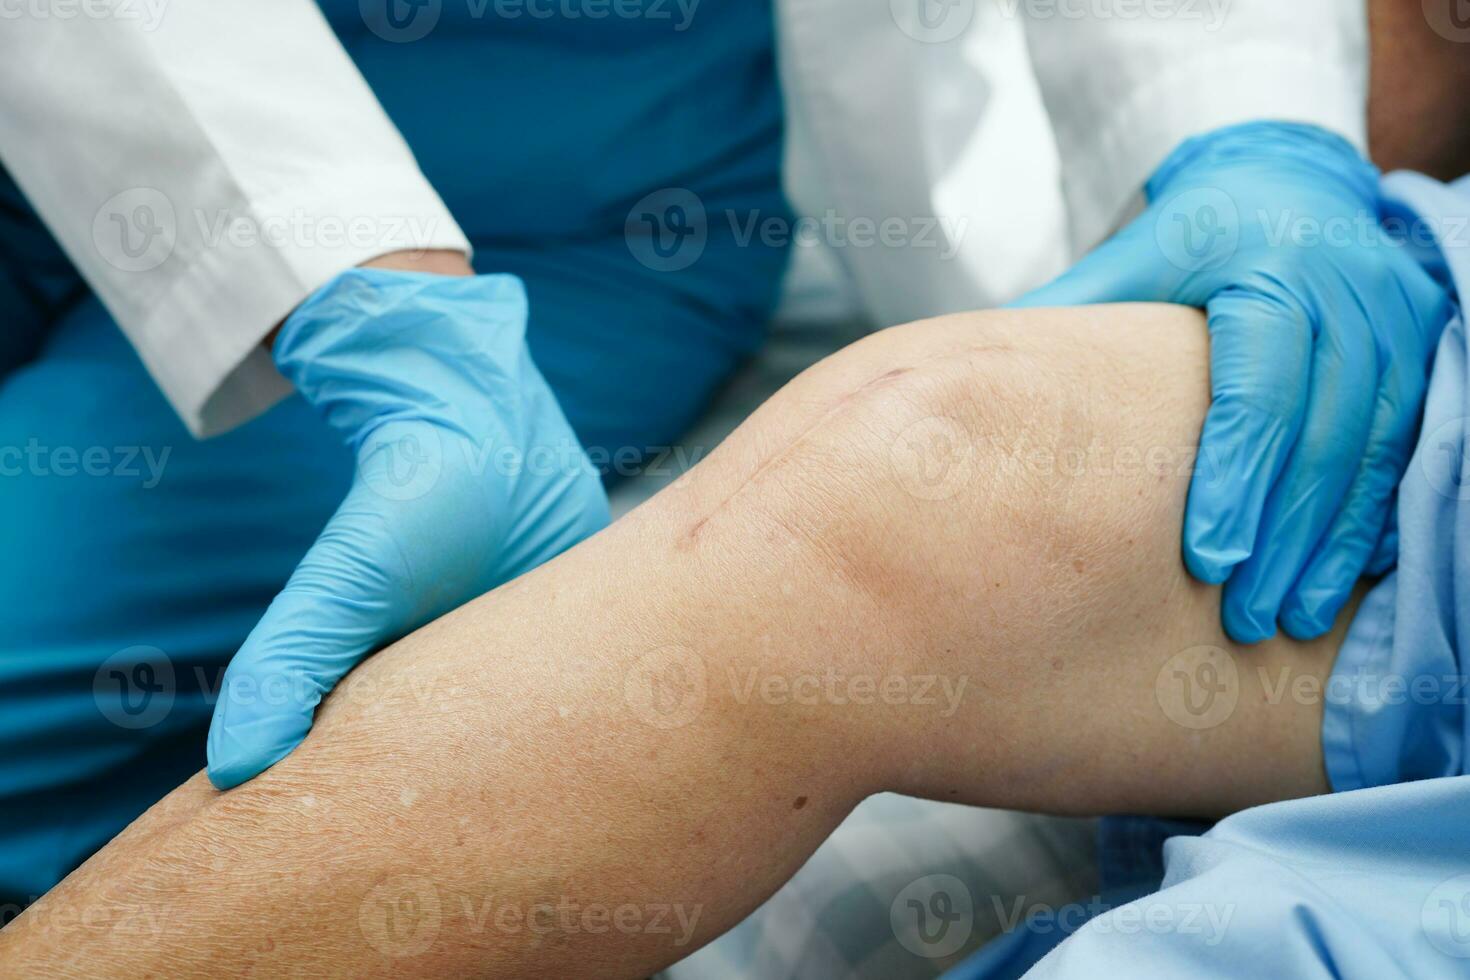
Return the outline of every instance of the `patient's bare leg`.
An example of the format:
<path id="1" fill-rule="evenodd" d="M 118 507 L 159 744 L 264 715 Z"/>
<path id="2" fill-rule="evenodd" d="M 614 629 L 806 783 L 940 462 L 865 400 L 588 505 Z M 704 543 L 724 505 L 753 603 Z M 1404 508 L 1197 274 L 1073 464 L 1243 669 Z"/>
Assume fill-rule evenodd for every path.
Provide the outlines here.
<path id="1" fill-rule="evenodd" d="M 1207 396 L 1207 336 L 1199 314 L 1161 306 L 955 316 L 883 332 L 822 363 L 778 395 L 692 474 L 599 537 L 372 658 L 324 707 L 304 747 L 258 780 L 221 796 L 200 777 L 178 790 L 0 935 L 5 975 L 188 975 L 643 976 L 736 923 L 791 873 L 860 799 L 882 789 L 992 805 L 1069 812 L 1143 811 L 1206 815 L 1325 789 L 1318 739 L 1320 708 L 1298 683 L 1325 677 L 1340 638 L 1235 649 L 1219 630 L 1217 592 L 1189 581 L 1178 557 L 1184 497 Z"/>

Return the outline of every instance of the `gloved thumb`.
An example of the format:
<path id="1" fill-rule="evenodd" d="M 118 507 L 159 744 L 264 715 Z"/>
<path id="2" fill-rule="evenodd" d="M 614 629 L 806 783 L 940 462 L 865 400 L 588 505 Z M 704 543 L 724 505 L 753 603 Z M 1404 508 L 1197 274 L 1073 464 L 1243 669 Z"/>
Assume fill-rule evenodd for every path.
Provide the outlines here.
<path id="1" fill-rule="evenodd" d="M 1047 308 L 1141 301 L 1156 301 L 1165 298 L 1172 289 L 1176 271 L 1161 262 L 1157 245 L 1145 233 L 1146 219 L 1140 219 L 1085 256 L 1058 278 L 1008 304 L 1010 308 Z"/>
<path id="2" fill-rule="evenodd" d="M 317 705 L 336 683 L 371 652 L 407 631 L 406 613 L 394 587 L 393 565 L 403 558 L 378 545 L 383 538 L 338 515 L 307 555 L 284 590 L 275 599 L 227 668 L 218 696 L 207 741 L 208 776 L 217 789 L 226 790 L 255 777 L 293 751 L 310 730 Z"/>

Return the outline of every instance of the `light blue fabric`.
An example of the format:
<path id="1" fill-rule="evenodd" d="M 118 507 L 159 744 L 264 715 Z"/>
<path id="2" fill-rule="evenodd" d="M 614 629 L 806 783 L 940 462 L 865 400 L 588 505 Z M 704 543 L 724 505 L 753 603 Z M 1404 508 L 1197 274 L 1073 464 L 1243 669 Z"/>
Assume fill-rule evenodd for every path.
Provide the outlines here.
<path id="1" fill-rule="evenodd" d="M 188 436 L 128 346 L 7 179 L 0 177 L 0 589 L 0 923 L 44 891 L 148 806 L 205 764 L 205 733 L 225 667 L 346 494 L 355 469 L 350 451 L 299 397 L 220 439 L 199 443 Z M 443 16 L 427 37 L 401 44 L 373 33 L 357 0 L 322 0 L 338 34 L 473 243 L 479 272 L 517 275 L 528 293 L 527 344 L 580 441 L 611 479 L 680 435 L 721 383 L 760 343 L 784 267 L 786 251 L 736 234 L 752 222 L 790 217 L 780 189 L 781 101 L 774 69 L 772 12 L 768 0 L 701 0 L 692 19 L 666 19 L 617 16 L 602 2 L 543 4 L 555 17 L 500 17 L 500 5 L 432 4 Z M 697 260 L 679 269 L 641 260 L 629 232 L 630 215 L 657 214 L 669 189 L 693 193 L 709 215 Z"/>
<path id="2" fill-rule="evenodd" d="M 1361 603 L 1324 692 L 1323 746 L 1334 795 L 1261 807 L 1231 817 L 1208 830 L 1175 827 L 1162 852 L 1167 871 L 1158 882 L 1154 864 L 1161 827 L 1136 817 L 1110 822 L 1104 841 L 1104 873 L 1122 886 L 1105 894 L 1108 908 L 1047 954 L 1059 936 L 1022 927 L 948 975 L 966 980 L 1019 977 L 1054 980 L 1280 977 L 1305 978 L 1464 978 L 1470 971 L 1470 806 L 1470 776 L 1465 775 L 1470 736 L 1465 667 L 1458 650 L 1470 627 L 1470 462 L 1465 425 L 1470 416 L 1470 359 L 1463 320 L 1457 313 L 1439 341 L 1418 444 L 1398 491 L 1398 564 Z M 1437 279 L 1470 296 L 1470 177 L 1449 188 L 1419 175 L 1397 174 L 1384 181 L 1386 229 L 1407 234 L 1405 247 Z M 1152 893 L 1130 902 L 1139 889 Z"/>
<path id="3" fill-rule="evenodd" d="M 1103 976 L 1148 980 L 1269 978 L 1365 980 L 1464 978 L 1470 967 L 1470 835 L 1457 832 L 1470 814 L 1470 777 L 1457 777 L 1354 792 L 1257 808 L 1226 819 L 1203 837 L 1174 837 L 1164 847 L 1168 871 L 1160 892 L 1094 918 L 1026 975 L 1029 980 L 1094 980 Z"/>
<path id="4" fill-rule="evenodd" d="M 1470 445 L 1466 438 L 1470 407 L 1470 369 L 1463 316 L 1446 329 L 1436 355 L 1417 449 L 1398 491 L 1399 556 L 1397 566 L 1364 600 L 1350 628 L 1325 695 L 1324 749 L 1333 788 L 1347 790 L 1465 773 L 1470 733 L 1466 664 L 1458 649 L 1470 636 Z M 1470 297 L 1470 176 L 1449 187 L 1418 175 L 1402 174 L 1386 183 L 1395 210 L 1388 220 L 1447 239 L 1443 250 L 1423 256 L 1432 273 L 1455 282 L 1459 297 Z"/>

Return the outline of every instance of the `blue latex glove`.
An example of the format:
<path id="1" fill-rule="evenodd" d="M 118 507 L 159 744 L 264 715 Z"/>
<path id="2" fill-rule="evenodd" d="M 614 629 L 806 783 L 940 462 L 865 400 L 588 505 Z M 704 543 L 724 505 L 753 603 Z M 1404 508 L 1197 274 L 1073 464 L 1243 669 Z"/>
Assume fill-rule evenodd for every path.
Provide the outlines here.
<path id="1" fill-rule="evenodd" d="M 1425 391 L 1427 366 L 1450 309 L 1445 291 L 1380 229 L 1378 174 L 1346 141 L 1313 126 L 1265 122 L 1222 129 L 1182 144 L 1149 181 L 1146 213 L 1056 281 L 1020 301 L 1023 306 L 1062 306 L 1131 301 L 1166 301 L 1204 308 L 1210 320 L 1212 397 L 1184 521 L 1184 558 L 1192 575 L 1209 583 L 1225 582 L 1222 618 L 1227 632 L 1239 642 L 1257 642 L 1274 634 L 1278 620 L 1290 635 L 1305 639 L 1327 633 L 1371 559 L 1380 570 L 1387 555 L 1373 556 L 1387 526 L 1393 492 L 1408 461 Z"/>
<path id="2" fill-rule="evenodd" d="M 292 751 L 310 729 L 316 704 L 354 665 L 383 645 L 548 559 L 605 525 L 609 518 L 603 486 L 525 347 L 527 301 L 521 281 L 511 276 L 454 277 L 358 269 L 342 274 L 300 306 L 278 334 L 273 353 L 279 369 L 356 453 L 357 471 L 345 500 L 227 669 L 208 738 L 208 776 L 223 790 L 253 777 Z"/>

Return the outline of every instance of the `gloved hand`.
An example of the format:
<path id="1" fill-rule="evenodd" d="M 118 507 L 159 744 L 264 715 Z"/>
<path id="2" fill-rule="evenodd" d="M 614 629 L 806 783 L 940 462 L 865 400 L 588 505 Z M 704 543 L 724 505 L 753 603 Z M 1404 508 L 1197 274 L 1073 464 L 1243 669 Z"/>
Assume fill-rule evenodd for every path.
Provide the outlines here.
<path id="1" fill-rule="evenodd" d="M 1186 565 L 1195 578 L 1224 583 L 1223 622 L 1238 642 L 1257 642 L 1274 634 L 1278 620 L 1290 635 L 1304 639 L 1327 633 L 1371 559 L 1379 571 L 1393 556 L 1373 553 L 1384 535 L 1396 487 L 1409 458 L 1426 387 L 1429 360 L 1450 311 L 1446 294 L 1379 226 L 1378 173 L 1348 143 L 1316 127 L 1268 122 L 1225 128 L 1184 143 L 1148 183 L 1146 212 L 1052 284 L 1024 298 L 1019 305 L 1032 307 L 1160 300 L 1204 308 L 1209 315 L 1212 397 L 1188 501 L 1183 539 Z"/>
<path id="2" fill-rule="evenodd" d="M 521 281 L 511 276 L 456 277 L 357 268 L 342 274 L 302 304 L 285 323 L 274 345 L 278 368 L 356 452 L 357 470 L 345 500 L 227 669 L 208 737 L 208 774 L 221 790 L 252 778 L 284 757 L 306 736 L 319 699 L 358 662 L 388 642 L 550 558 L 608 523 L 607 499 L 596 474 L 526 348 L 527 301 Z"/>

